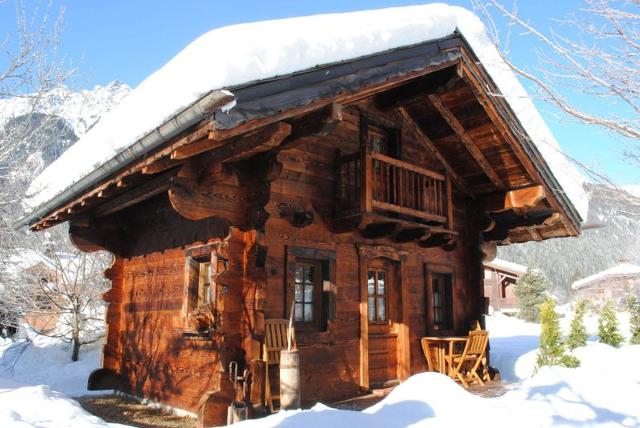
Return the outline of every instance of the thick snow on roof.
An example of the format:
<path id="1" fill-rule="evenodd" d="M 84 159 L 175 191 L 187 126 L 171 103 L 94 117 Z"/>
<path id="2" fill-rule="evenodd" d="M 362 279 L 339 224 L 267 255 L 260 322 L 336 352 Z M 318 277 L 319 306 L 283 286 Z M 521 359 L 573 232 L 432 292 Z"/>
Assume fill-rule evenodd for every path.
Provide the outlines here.
<path id="1" fill-rule="evenodd" d="M 578 289 L 596 281 L 606 278 L 629 276 L 636 276 L 640 275 L 640 266 L 628 262 L 624 262 L 613 267 L 584 278 L 573 283 L 572 284 L 572 289 Z"/>
<path id="2" fill-rule="evenodd" d="M 527 272 L 527 266 L 521 265 L 516 263 L 501 259 L 497 258 L 491 261 L 486 261 L 482 263 L 486 266 L 501 270 L 523 274 Z"/>
<path id="3" fill-rule="evenodd" d="M 32 182 L 25 203 L 34 208 L 50 200 L 134 143 L 139 139 L 212 90 L 300 71 L 320 65 L 346 60 L 448 36 L 457 30 L 464 36 L 499 88 L 549 165 L 560 184 L 584 220 L 588 201 L 582 186 L 584 178 L 562 154 L 559 146 L 522 86 L 505 63 L 487 36 L 480 20 L 466 9 L 437 3 L 424 5 L 338 14 L 330 14 L 235 25 L 212 30 L 194 41 L 164 66 L 146 79 L 114 110 Z"/>

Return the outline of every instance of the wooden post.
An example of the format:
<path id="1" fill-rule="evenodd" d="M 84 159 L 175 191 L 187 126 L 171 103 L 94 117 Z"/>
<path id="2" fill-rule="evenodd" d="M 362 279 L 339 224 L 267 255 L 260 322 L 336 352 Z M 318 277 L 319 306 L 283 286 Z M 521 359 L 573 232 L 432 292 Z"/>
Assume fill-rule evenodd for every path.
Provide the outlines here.
<path id="1" fill-rule="evenodd" d="M 368 329 L 368 290 L 367 286 L 368 260 L 366 256 L 362 253 L 362 249 L 358 249 L 359 265 L 360 305 L 359 303 L 360 315 L 360 338 L 359 342 L 360 354 L 360 387 L 364 390 L 369 390 L 369 369 L 368 340 L 369 336 Z"/>
<path id="2" fill-rule="evenodd" d="M 362 213 L 371 213 L 373 210 L 373 188 L 372 159 L 369 155 L 369 150 L 366 144 L 361 148 L 361 180 L 362 186 L 360 207 Z"/>
<path id="3" fill-rule="evenodd" d="M 410 342 L 409 319 L 409 299 L 410 301 L 408 282 L 406 255 L 402 255 L 400 260 L 399 267 L 399 274 L 398 274 L 401 305 L 400 324 L 398 335 L 398 370 L 397 372 L 399 380 L 404 381 L 410 376 L 411 372 Z"/>
<path id="4" fill-rule="evenodd" d="M 448 172 L 445 179 L 446 184 L 447 212 L 447 227 L 449 230 L 453 230 L 453 206 L 452 193 L 451 178 Z"/>

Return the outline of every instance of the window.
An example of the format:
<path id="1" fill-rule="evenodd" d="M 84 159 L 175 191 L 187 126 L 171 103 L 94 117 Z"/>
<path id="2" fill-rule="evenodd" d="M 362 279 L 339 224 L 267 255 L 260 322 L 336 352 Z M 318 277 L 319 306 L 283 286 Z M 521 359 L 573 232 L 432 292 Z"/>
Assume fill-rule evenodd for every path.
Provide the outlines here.
<path id="1" fill-rule="evenodd" d="M 370 117 L 362 113 L 360 117 L 362 138 L 372 152 L 379 153 L 390 157 L 397 158 L 401 158 L 401 134 L 400 129 L 387 125 L 379 124 L 377 120 Z"/>
<path id="2" fill-rule="evenodd" d="M 321 262 L 314 260 L 299 260 L 296 262 L 295 281 L 295 288 L 294 297 L 295 301 L 294 318 L 297 323 L 315 323 L 318 318 L 317 313 L 321 311 L 322 304 L 321 299 L 322 286 L 321 279 Z"/>
<path id="3" fill-rule="evenodd" d="M 334 277 L 335 267 L 335 252 L 331 251 L 297 247 L 287 247 L 287 267 L 285 317 L 288 318 L 290 309 L 293 303 L 295 327 L 300 331 L 315 331 L 324 332 L 329 330 L 329 323 L 335 319 L 335 281 Z"/>
<path id="4" fill-rule="evenodd" d="M 438 329 L 445 330 L 452 329 L 453 327 L 452 289 L 452 273 L 434 273 L 431 274 L 432 286 L 432 299 L 433 321 L 434 325 L 438 327 Z"/>
<path id="5" fill-rule="evenodd" d="M 195 262 L 197 265 L 198 279 L 197 302 L 197 306 L 209 305 L 212 301 L 211 292 L 211 277 L 212 273 L 211 264 L 211 256 L 204 256 L 206 257 L 195 258 Z"/>
<path id="6" fill-rule="evenodd" d="M 220 319 L 219 314 L 223 309 L 223 301 L 224 287 L 215 279 L 226 270 L 226 260 L 218 254 L 217 246 L 209 245 L 190 249 L 186 253 L 186 278 L 185 303 L 183 307 L 183 313 L 185 317 L 185 325 L 189 330 L 210 331 L 219 324 Z"/>
<path id="7" fill-rule="evenodd" d="M 383 323 L 387 321 L 387 272 L 383 269 L 376 270 L 369 270 L 368 275 L 368 281 L 367 285 L 368 291 L 368 318 L 370 323 Z"/>

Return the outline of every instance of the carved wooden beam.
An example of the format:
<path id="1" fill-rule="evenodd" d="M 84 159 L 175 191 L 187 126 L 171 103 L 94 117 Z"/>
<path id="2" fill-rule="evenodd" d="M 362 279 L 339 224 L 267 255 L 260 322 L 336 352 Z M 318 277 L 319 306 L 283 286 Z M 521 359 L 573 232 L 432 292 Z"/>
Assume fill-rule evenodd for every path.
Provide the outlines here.
<path id="1" fill-rule="evenodd" d="M 96 217 L 103 217 L 113 213 L 117 212 L 141 202 L 168 190 L 171 177 L 175 175 L 177 171 L 167 171 L 152 178 L 136 187 L 132 187 L 127 191 L 96 207 L 90 213 Z"/>
<path id="2" fill-rule="evenodd" d="M 439 150 L 427 135 L 422 131 L 420 127 L 415 121 L 405 107 L 399 107 L 398 111 L 402 121 L 405 126 L 412 131 L 415 136 L 417 141 L 430 152 L 434 155 L 434 156 L 442 165 L 458 188 L 467 196 L 473 197 L 473 195 L 464 179 L 456 172 Z"/>
<path id="3" fill-rule="evenodd" d="M 223 141 L 207 139 L 199 141 L 195 143 L 181 147 L 172 152 L 171 159 L 176 160 L 185 159 L 201 153 L 208 152 L 209 162 L 218 162 L 235 161 L 241 159 L 248 158 L 256 154 L 267 151 L 276 147 L 291 133 L 291 125 L 283 122 L 277 122 L 260 129 L 248 135 L 243 135 L 232 139 L 228 141 Z"/>
<path id="4" fill-rule="evenodd" d="M 445 233 L 439 233 L 431 236 L 424 240 L 417 242 L 421 247 L 426 248 L 443 247 L 448 246 L 450 247 L 454 245 L 457 239 L 457 235 Z"/>
<path id="5" fill-rule="evenodd" d="M 167 170 L 175 167 L 181 164 L 182 162 L 178 160 L 171 159 L 167 157 L 158 160 L 150 164 L 143 167 L 141 172 L 145 175 L 156 174 Z"/>
<path id="6" fill-rule="evenodd" d="M 463 126 L 450 109 L 443 104 L 441 97 L 435 94 L 430 94 L 428 97 L 435 109 L 438 111 L 445 121 L 451 128 L 487 176 L 498 188 L 502 189 L 506 187 L 503 182 L 477 146 L 473 142 L 471 138 L 467 133 Z"/>
<path id="7" fill-rule="evenodd" d="M 538 185 L 528 187 L 490 195 L 486 196 L 483 200 L 486 212 L 495 213 L 510 210 L 524 212 L 530 209 L 537 207 L 542 201 L 546 199 L 546 192 L 543 186 Z"/>
<path id="8" fill-rule="evenodd" d="M 400 230 L 395 236 L 394 240 L 399 243 L 403 243 L 408 242 L 415 241 L 419 239 L 425 239 L 429 237 L 430 233 L 429 228 L 425 227 L 421 228 L 409 228 Z"/>
<path id="9" fill-rule="evenodd" d="M 246 200 L 246 192 L 244 188 L 223 183 L 217 183 L 205 193 L 198 189 L 197 184 L 190 180 L 182 177 L 174 177 L 169 188 L 169 200 L 174 209 L 183 217 L 195 221 L 213 217 L 219 217 L 227 219 L 233 226 L 240 227 L 244 226 L 244 211 Z"/>
<path id="10" fill-rule="evenodd" d="M 313 136 L 325 136 L 331 134 L 339 123 L 343 122 L 342 109 L 342 104 L 333 103 L 320 109 L 305 115 L 291 119 L 287 123 L 291 124 L 292 128 L 291 134 L 286 138 L 280 146 L 279 150 L 290 148 L 304 137 Z"/>
<path id="11" fill-rule="evenodd" d="M 517 231 L 524 230 L 530 233 L 530 234 L 534 240 L 542 240 L 542 237 L 536 229 L 534 232 L 535 236 L 531 234 L 531 230 L 540 227 L 551 226 L 562 221 L 562 214 L 552 212 L 544 215 L 515 218 L 504 221 L 496 220 L 496 228 L 483 234 L 485 241 L 503 241 L 508 238 L 510 231 Z"/>
<path id="12" fill-rule="evenodd" d="M 373 223 L 368 225 L 363 229 L 361 229 L 361 233 L 363 237 L 370 239 L 376 239 L 392 235 L 398 230 L 399 225 L 397 223 L 389 222 L 387 223 Z"/>

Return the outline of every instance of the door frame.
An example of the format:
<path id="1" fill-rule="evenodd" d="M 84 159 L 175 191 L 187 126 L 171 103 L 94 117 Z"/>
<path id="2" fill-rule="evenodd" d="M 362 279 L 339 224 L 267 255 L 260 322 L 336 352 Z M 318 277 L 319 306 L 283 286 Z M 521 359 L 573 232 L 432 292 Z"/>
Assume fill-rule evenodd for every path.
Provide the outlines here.
<path id="1" fill-rule="evenodd" d="M 359 341 L 360 359 L 360 387 L 364 390 L 369 390 L 370 385 L 369 378 L 369 348 L 368 344 L 369 334 L 368 305 L 368 295 L 367 282 L 369 266 L 374 259 L 381 258 L 387 259 L 397 263 L 397 271 L 396 276 L 400 311 L 396 314 L 398 325 L 397 348 L 397 379 L 402 381 L 408 378 L 410 373 L 410 358 L 408 302 L 408 286 L 404 284 L 407 254 L 409 253 L 390 246 L 357 243 L 360 289 L 360 337 Z"/>

